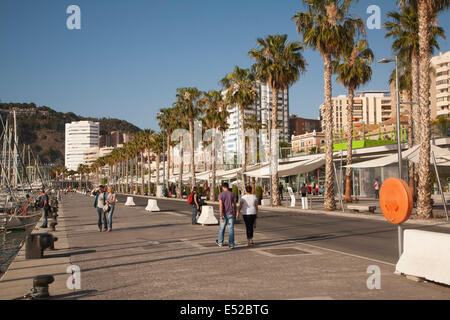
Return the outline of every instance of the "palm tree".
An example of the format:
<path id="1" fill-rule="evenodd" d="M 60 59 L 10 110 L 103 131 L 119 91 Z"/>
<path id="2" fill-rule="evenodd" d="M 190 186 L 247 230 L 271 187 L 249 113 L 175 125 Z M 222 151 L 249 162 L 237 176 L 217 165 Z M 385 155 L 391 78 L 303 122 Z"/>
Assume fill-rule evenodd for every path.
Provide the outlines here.
<path id="1" fill-rule="evenodd" d="M 419 26 L 417 0 L 408 4 L 403 3 L 400 12 L 389 12 L 388 17 L 392 19 L 384 25 L 387 30 L 386 38 L 391 37 L 395 40 L 392 45 L 392 49 L 399 58 L 400 62 L 400 68 L 404 76 L 399 78 L 400 88 L 406 90 L 408 101 L 419 102 Z M 408 139 L 409 147 L 419 144 L 421 139 L 420 126 L 422 118 L 417 107 L 411 106 L 411 110 L 409 118 L 409 129 Z M 437 37 L 445 38 L 444 30 L 440 27 L 434 24 L 429 24 L 430 40 L 430 49 L 432 53 L 435 48 L 439 49 Z M 409 163 L 409 169 L 410 189 L 415 193 L 414 173 L 416 165 Z M 437 12 L 433 12 L 432 20 L 436 20 Z M 395 70 L 390 80 L 395 82 Z"/>
<path id="2" fill-rule="evenodd" d="M 152 151 L 156 154 L 156 163 L 155 161 L 156 169 L 156 181 L 155 185 L 158 186 L 160 183 L 160 159 L 162 152 L 163 154 L 164 146 L 164 133 L 159 132 L 154 134 L 153 137 Z M 149 182 L 150 180 L 151 172 L 150 174 L 149 172 Z M 149 183 L 149 191 L 150 189 L 150 181 Z"/>
<path id="3" fill-rule="evenodd" d="M 422 118 L 421 124 L 421 136 L 418 172 L 419 178 L 418 191 L 417 212 L 419 216 L 428 219 L 432 217 L 431 194 L 431 173 L 429 164 L 431 152 L 431 147 L 430 143 L 431 137 L 431 114 L 429 97 L 430 93 L 430 60 L 431 56 L 430 43 L 431 35 L 429 26 L 434 23 L 433 19 L 438 12 L 448 9 L 450 6 L 450 0 L 402 0 L 401 3 L 408 3 L 413 4 L 417 2 L 419 27 L 419 83 L 420 93 L 419 91 L 420 114 Z"/>
<path id="4" fill-rule="evenodd" d="M 195 176 L 195 145 L 194 122 L 200 117 L 201 113 L 201 102 L 202 92 L 196 88 L 178 88 L 176 97 L 177 99 L 176 106 L 180 113 L 182 122 L 185 121 L 187 122 L 189 127 L 190 141 L 190 149 L 191 155 L 190 160 L 191 182 L 191 187 L 195 186 L 196 181 Z"/>
<path id="5" fill-rule="evenodd" d="M 165 141 L 166 143 L 166 150 L 167 156 L 168 168 L 166 172 L 166 180 L 168 184 L 170 177 L 170 169 L 171 155 L 170 151 L 171 145 L 171 138 L 173 131 L 177 129 L 173 123 L 174 116 L 175 116 L 173 108 L 164 108 L 159 111 L 157 118 L 159 121 L 159 126 L 161 130 L 165 133 L 166 137 Z M 163 157 L 167 157 L 164 154 Z"/>
<path id="6" fill-rule="evenodd" d="M 352 0 L 303 0 L 307 7 L 308 11 L 297 13 L 292 19 L 296 23 L 298 32 L 302 35 L 304 45 L 311 48 L 319 51 L 324 61 L 324 116 L 326 148 L 326 170 L 325 193 L 324 205 L 326 210 L 332 211 L 336 209 L 334 186 L 333 157 L 333 127 L 332 104 L 332 56 L 338 56 L 347 43 L 351 43 L 356 33 L 361 32 L 365 26 L 360 19 L 350 17 L 348 13 Z"/>
<path id="7" fill-rule="evenodd" d="M 176 128 L 181 130 L 185 130 L 189 128 L 189 117 L 183 113 L 185 110 L 185 106 L 186 102 L 180 97 L 173 105 L 174 110 L 175 110 L 173 119 L 173 123 L 176 127 Z M 182 199 L 183 182 L 184 166 L 184 153 L 186 142 L 184 139 L 183 135 L 180 136 L 179 151 L 179 178 L 177 186 L 177 198 Z M 193 158 L 193 154 L 191 153 L 191 154 Z"/>
<path id="8" fill-rule="evenodd" d="M 360 40 L 355 45 L 353 44 L 344 50 L 342 54 L 337 60 L 333 61 L 333 66 L 334 72 L 338 74 L 337 81 L 342 83 L 344 87 L 348 89 L 349 96 L 348 94 L 347 112 L 346 125 L 347 155 L 346 183 L 345 188 L 345 202 L 352 202 L 351 193 L 351 181 L 352 169 L 348 166 L 352 164 L 352 151 L 353 129 L 353 114 L 354 92 L 360 86 L 370 81 L 372 74 L 372 69 L 370 65 L 373 61 L 374 55 L 372 51 L 368 46 L 368 42 L 364 40 Z"/>
<path id="9" fill-rule="evenodd" d="M 237 66 L 235 66 L 234 72 L 229 74 L 220 81 L 226 92 L 225 95 L 225 104 L 228 106 L 238 106 L 240 113 L 241 139 L 242 171 L 241 185 L 242 193 L 245 192 L 246 179 L 245 179 L 247 151 L 245 147 L 245 110 L 254 105 L 258 95 L 255 86 L 256 77 L 249 69 L 242 69 Z"/>
<path id="10" fill-rule="evenodd" d="M 305 71 L 306 67 L 306 62 L 301 53 L 302 47 L 298 41 L 287 42 L 287 34 L 283 35 L 273 35 L 257 39 L 257 48 L 250 51 L 248 55 L 256 61 L 251 70 L 256 74 L 257 79 L 268 84 L 272 90 L 272 130 L 277 130 L 278 124 L 278 106 L 279 92 L 282 92 L 294 84 L 299 78 L 301 73 Z M 271 159 L 272 173 L 272 193 L 272 205 L 280 205 L 281 203 L 278 186 L 278 175 L 277 168 L 278 162 Z M 275 139 L 271 139 L 271 150 L 278 150 L 278 141 Z"/>
<path id="11" fill-rule="evenodd" d="M 216 186 L 216 165 L 217 161 L 216 156 L 217 156 L 216 143 L 216 130 L 225 130 L 228 126 L 227 120 L 229 115 L 226 107 L 224 103 L 222 93 L 218 91 L 212 90 L 204 94 L 203 100 L 204 104 L 205 114 L 202 120 L 205 124 L 207 129 L 214 129 L 211 142 L 212 146 L 211 155 L 211 170 L 210 193 L 209 197 L 212 202 L 216 200 L 215 192 Z"/>

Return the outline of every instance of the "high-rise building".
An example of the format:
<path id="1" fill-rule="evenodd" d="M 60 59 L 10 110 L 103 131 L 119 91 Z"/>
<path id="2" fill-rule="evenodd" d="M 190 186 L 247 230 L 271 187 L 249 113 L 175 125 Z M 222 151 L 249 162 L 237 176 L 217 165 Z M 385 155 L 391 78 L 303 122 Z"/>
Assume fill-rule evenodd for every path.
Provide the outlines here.
<path id="1" fill-rule="evenodd" d="M 353 123 L 356 128 L 363 125 L 376 124 L 386 121 L 395 116 L 395 108 L 392 107 L 393 103 L 390 91 L 366 91 L 355 93 L 353 108 Z M 332 98 L 334 132 L 339 132 L 345 129 L 347 118 L 347 110 L 348 98 L 345 94 Z M 325 124 L 323 116 L 324 103 L 320 106 L 320 110 L 322 117 L 322 128 L 325 129 Z"/>
<path id="2" fill-rule="evenodd" d="M 84 156 L 85 158 L 86 153 L 90 148 L 99 146 L 99 135 L 100 127 L 99 122 L 83 121 L 77 121 L 79 122 L 65 123 L 65 166 L 70 170 L 77 170 L 79 165 L 85 163 Z"/>
<path id="3" fill-rule="evenodd" d="M 431 72 L 431 87 L 430 91 L 431 111 L 431 118 L 435 119 L 438 117 L 449 117 L 450 115 L 450 50 L 444 54 L 440 52 L 440 55 L 436 56 L 431 59 L 431 64 L 434 69 L 434 72 Z"/>
<path id="4" fill-rule="evenodd" d="M 266 126 L 271 119 L 272 111 L 272 98 L 273 94 L 271 88 L 266 84 L 258 82 L 256 85 L 257 95 L 258 95 L 256 103 L 245 111 L 245 117 L 248 119 L 253 116 L 255 117 L 256 121 Z M 240 121 L 240 111 L 238 106 L 232 106 L 228 108 L 230 114 L 228 120 L 229 128 L 224 135 L 224 142 L 225 152 L 230 154 L 237 153 L 241 148 L 240 146 L 241 142 L 240 138 L 243 134 Z M 280 130 L 280 141 L 288 142 L 290 140 L 289 125 L 289 90 L 287 89 L 278 93 L 278 123 Z"/>

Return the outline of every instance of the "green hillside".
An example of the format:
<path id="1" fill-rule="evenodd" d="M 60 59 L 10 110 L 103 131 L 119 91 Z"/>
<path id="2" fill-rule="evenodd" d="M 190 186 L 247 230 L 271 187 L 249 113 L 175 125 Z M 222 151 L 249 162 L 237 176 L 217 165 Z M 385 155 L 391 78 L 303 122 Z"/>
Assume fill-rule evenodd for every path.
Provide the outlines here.
<path id="1" fill-rule="evenodd" d="M 16 110 L 17 126 L 20 146 L 26 145 L 30 145 L 34 153 L 39 155 L 42 162 L 61 165 L 64 164 L 64 156 L 65 124 L 73 121 L 94 121 L 100 123 L 100 134 L 104 134 L 108 132 L 115 131 L 127 132 L 132 134 L 141 130 L 127 121 L 111 118 L 103 118 L 99 119 L 95 118 L 79 116 L 71 112 L 67 113 L 58 112 L 46 106 L 37 107 L 34 103 L 0 103 L 0 113 L 4 122 L 8 116 L 12 125 L 12 115 L 11 111 Z"/>

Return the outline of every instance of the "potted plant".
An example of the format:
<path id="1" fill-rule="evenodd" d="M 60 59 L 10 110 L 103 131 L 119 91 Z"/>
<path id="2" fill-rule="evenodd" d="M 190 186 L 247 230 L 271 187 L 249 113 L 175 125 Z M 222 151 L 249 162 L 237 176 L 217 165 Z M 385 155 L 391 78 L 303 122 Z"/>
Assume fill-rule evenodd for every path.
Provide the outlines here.
<path id="1" fill-rule="evenodd" d="M 258 205 L 261 205 L 262 200 L 263 196 L 263 190 L 261 186 L 257 186 L 255 190 L 255 195 L 258 200 Z"/>

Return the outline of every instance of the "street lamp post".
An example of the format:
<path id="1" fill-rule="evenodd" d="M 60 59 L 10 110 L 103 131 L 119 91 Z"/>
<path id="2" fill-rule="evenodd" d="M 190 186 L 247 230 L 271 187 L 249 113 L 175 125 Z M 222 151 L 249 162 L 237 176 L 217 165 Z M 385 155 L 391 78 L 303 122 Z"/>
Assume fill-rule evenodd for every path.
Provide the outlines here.
<path id="1" fill-rule="evenodd" d="M 400 103 L 399 84 L 398 61 L 398 56 L 396 55 L 395 59 L 389 59 L 385 58 L 377 62 L 383 64 L 395 62 L 396 68 L 396 114 L 397 134 L 398 168 L 398 173 L 399 179 L 402 179 L 402 152 L 401 145 L 400 112 Z M 403 235 L 402 224 L 398 224 L 398 237 L 399 259 L 402 254 L 403 250 Z"/>

